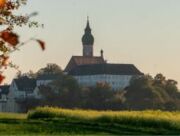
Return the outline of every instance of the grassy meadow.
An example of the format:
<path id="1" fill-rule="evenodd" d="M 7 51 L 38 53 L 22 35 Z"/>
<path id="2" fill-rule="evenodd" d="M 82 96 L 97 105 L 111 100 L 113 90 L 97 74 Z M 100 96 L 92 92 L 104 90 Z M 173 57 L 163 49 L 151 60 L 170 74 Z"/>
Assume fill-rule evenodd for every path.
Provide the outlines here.
<path id="1" fill-rule="evenodd" d="M 16 114 L 0 113 L 0 135 L 9 134 L 9 135 L 13 134 L 38 135 L 60 134 L 67 135 L 71 135 L 78 134 L 76 135 L 85 134 L 113 134 L 117 135 L 122 134 L 147 134 L 151 135 L 154 134 L 164 134 L 168 135 L 173 134 L 180 134 L 180 112 L 174 112 L 152 111 L 122 111 L 118 112 L 108 111 L 77 110 L 72 110 L 46 107 L 42 108 L 40 107 L 26 114 Z"/>

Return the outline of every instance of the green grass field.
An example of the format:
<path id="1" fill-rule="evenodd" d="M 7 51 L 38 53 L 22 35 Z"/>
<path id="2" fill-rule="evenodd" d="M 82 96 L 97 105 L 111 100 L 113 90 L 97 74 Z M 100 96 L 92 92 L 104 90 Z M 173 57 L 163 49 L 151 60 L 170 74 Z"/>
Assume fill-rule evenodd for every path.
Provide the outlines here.
<path id="1" fill-rule="evenodd" d="M 180 112 L 173 112 L 151 111 L 144 111 L 140 112 L 136 111 L 123 111 L 119 112 L 105 111 L 100 112 L 96 111 L 86 110 L 70 110 L 55 108 L 51 108 L 46 107 L 42 108 L 37 108 L 36 110 L 32 111 L 27 114 L 14 114 L 0 113 L 0 135 L 47 135 L 54 134 L 73 135 L 90 134 L 88 135 L 97 134 L 101 134 L 106 135 L 113 134 L 117 135 L 122 134 L 122 135 L 127 134 L 127 135 L 132 134 L 150 134 L 148 135 L 157 134 L 164 134 L 169 135 L 176 134 L 176 135 L 180 134 Z"/>

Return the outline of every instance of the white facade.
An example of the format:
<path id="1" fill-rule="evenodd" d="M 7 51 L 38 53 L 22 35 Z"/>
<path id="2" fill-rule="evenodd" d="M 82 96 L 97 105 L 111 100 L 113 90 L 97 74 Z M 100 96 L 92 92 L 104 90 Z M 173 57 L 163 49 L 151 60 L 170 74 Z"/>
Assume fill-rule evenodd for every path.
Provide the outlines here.
<path id="1" fill-rule="evenodd" d="M 80 85 L 85 86 L 94 86 L 98 83 L 103 82 L 107 83 L 111 86 L 113 90 L 123 89 L 128 86 L 129 86 L 130 81 L 132 77 L 132 75 L 109 75 L 106 74 L 102 75 L 86 75 L 74 76 L 74 77 L 78 82 Z"/>
<path id="2" fill-rule="evenodd" d="M 20 110 L 20 108 L 16 101 L 16 99 L 21 98 L 25 98 L 25 92 L 19 91 L 15 82 L 13 81 L 10 86 L 9 91 L 8 98 L 6 104 L 6 109 L 2 112 L 19 112 Z"/>
<path id="3" fill-rule="evenodd" d="M 17 100 L 22 100 L 28 98 L 35 98 L 40 99 L 41 97 L 41 95 L 39 93 L 39 89 L 38 87 L 42 85 L 46 85 L 53 81 L 54 80 L 37 80 L 36 83 L 36 88 L 31 92 L 23 91 L 18 89 L 16 82 L 13 80 L 10 86 L 8 95 L 4 96 L 4 94 L 0 100 L 0 112 L 21 112 L 21 108 L 19 104 L 18 105 Z"/>
<path id="4" fill-rule="evenodd" d="M 7 110 L 7 106 L 6 101 L 0 100 L 0 112 L 5 112 Z"/>
<path id="5" fill-rule="evenodd" d="M 7 95 L 3 94 L 1 95 L 0 104 L 0 112 L 8 111 L 7 110 Z"/>
<path id="6" fill-rule="evenodd" d="M 36 93 L 34 93 L 34 91 L 31 93 L 25 92 L 27 91 L 22 91 L 18 90 L 17 86 L 15 82 L 16 81 L 13 81 L 10 86 L 8 96 L 6 97 L 8 97 L 7 101 L 3 103 L 5 108 L 1 110 L 3 111 L 0 112 L 14 112 L 16 113 L 21 112 L 21 108 L 19 104 L 18 105 L 17 100 L 22 100 L 27 98 L 28 97 L 32 97 L 37 98 Z"/>
<path id="7" fill-rule="evenodd" d="M 53 81 L 54 80 L 37 80 L 36 83 L 37 87 L 41 86 L 42 85 L 47 85 Z"/>

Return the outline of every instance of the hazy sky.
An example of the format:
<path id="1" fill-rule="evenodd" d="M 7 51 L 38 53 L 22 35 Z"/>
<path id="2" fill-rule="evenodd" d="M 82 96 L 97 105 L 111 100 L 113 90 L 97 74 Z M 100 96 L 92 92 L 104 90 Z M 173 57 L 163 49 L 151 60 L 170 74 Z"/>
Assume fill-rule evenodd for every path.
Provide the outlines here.
<path id="1" fill-rule="evenodd" d="M 132 63 L 138 67 L 142 72 L 154 75 L 157 73 L 163 73 L 166 77 L 174 79 L 180 82 L 180 7 L 180 0 L 29 0 L 28 5 L 22 8 L 21 13 L 29 13 L 36 11 L 40 13 L 37 17 L 32 19 L 37 20 L 41 23 L 46 24 L 44 29 L 39 28 L 35 29 L 21 28 L 17 30 L 21 35 L 22 41 L 26 40 L 31 37 L 35 36 L 44 40 L 47 45 L 47 50 L 43 53 L 35 42 L 30 43 L 25 46 L 19 51 L 13 54 L 12 57 L 13 62 L 20 66 L 20 69 L 24 72 L 31 70 L 37 71 L 39 68 L 43 67 L 48 63 L 56 63 L 64 68 L 72 55 L 82 55 L 82 49 L 81 38 L 84 32 L 84 27 L 85 29 L 87 14 L 90 18 L 90 23 L 95 40 L 94 49 L 95 55 L 100 55 L 99 50 L 103 49 L 105 54 L 104 55 L 109 63 Z M 10 82 L 16 72 L 8 69 L 7 74 L 7 78 L 6 82 Z"/>

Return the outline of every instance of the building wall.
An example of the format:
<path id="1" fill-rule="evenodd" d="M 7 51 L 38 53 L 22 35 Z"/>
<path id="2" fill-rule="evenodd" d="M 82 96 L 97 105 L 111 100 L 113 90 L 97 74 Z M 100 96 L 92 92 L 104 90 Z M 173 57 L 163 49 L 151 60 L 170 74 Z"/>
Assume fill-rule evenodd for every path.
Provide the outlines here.
<path id="1" fill-rule="evenodd" d="M 37 80 L 36 83 L 37 87 L 41 86 L 42 85 L 47 85 L 53 81 L 51 80 Z"/>
<path id="2" fill-rule="evenodd" d="M 7 95 L 6 94 L 2 94 L 1 96 L 0 103 L 0 112 L 6 112 L 7 110 Z"/>
<path id="3" fill-rule="evenodd" d="M 12 82 L 9 89 L 9 94 L 7 95 L 7 99 L 2 101 L 2 103 L 0 99 L 0 112 L 16 112 L 14 113 L 22 112 L 21 106 L 18 104 L 17 100 L 22 100 L 28 97 L 41 98 L 41 97 L 38 93 L 38 86 L 42 85 L 46 85 L 50 83 L 51 82 L 53 81 L 51 80 L 38 80 L 37 82 L 37 86 L 33 92 L 34 93 L 28 93 L 24 91 L 18 90 L 16 83 L 13 80 Z"/>
<path id="4" fill-rule="evenodd" d="M 9 91 L 9 93 L 7 97 L 8 97 L 6 104 L 6 111 L 3 112 L 18 112 L 20 107 L 18 105 L 15 100 L 16 97 L 18 97 L 22 96 L 20 97 L 24 96 L 23 92 L 18 91 L 17 87 L 14 81 L 13 81 L 10 86 Z"/>
<path id="5" fill-rule="evenodd" d="M 22 112 L 22 111 L 21 107 L 17 101 L 18 100 L 22 100 L 28 97 L 34 96 L 34 93 L 26 93 L 28 92 L 18 90 L 16 83 L 13 81 L 10 86 L 9 90 L 9 94 L 7 95 L 7 99 L 8 98 L 6 102 L 6 106 L 5 106 L 6 108 L 1 112 L 16 112 L 14 113 Z"/>
<path id="6" fill-rule="evenodd" d="M 39 99 L 41 99 L 43 97 L 40 93 L 39 87 L 37 87 L 34 89 L 34 93 L 32 94 L 34 94 L 34 98 Z"/>
<path id="7" fill-rule="evenodd" d="M 74 76 L 74 77 L 78 82 L 80 84 L 83 86 L 94 86 L 97 84 L 95 83 L 101 82 L 105 82 L 109 84 L 112 88 L 112 89 L 116 90 L 119 89 L 123 89 L 128 86 L 132 77 L 132 75 L 85 75 L 81 76 Z"/>
<path id="8" fill-rule="evenodd" d="M 0 112 L 6 112 L 7 110 L 7 101 L 0 100 Z"/>

